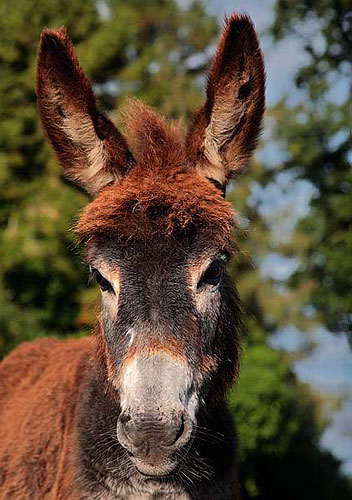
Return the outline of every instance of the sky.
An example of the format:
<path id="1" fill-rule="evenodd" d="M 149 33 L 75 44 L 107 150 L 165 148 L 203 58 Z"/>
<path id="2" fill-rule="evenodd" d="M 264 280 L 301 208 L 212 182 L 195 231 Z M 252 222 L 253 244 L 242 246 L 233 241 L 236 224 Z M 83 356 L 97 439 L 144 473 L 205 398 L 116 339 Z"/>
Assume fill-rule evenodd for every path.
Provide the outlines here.
<path id="1" fill-rule="evenodd" d="M 294 363 L 293 369 L 301 380 L 310 384 L 315 391 L 328 396 L 326 413 L 331 421 L 321 440 L 321 446 L 332 451 L 343 463 L 343 470 L 352 477 L 352 352 L 344 335 L 334 335 L 322 328 L 318 328 L 308 334 L 316 346 L 310 355 Z M 249 14 L 257 28 L 260 38 L 265 60 L 267 75 L 267 106 L 273 106 L 282 96 L 288 96 L 291 102 L 298 102 L 300 96 L 294 85 L 294 76 L 297 69 L 305 63 L 307 56 L 304 51 L 302 39 L 292 36 L 274 45 L 266 32 L 274 16 L 274 0 L 241 0 L 237 1 L 221 0 L 211 0 L 206 3 L 208 12 L 217 16 L 221 21 L 226 13 L 239 12 Z M 262 215 L 270 219 L 282 211 L 287 210 L 291 200 L 299 198 L 300 212 L 290 212 L 290 221 L 285 221 L 285 228 L 278 226 L 276 230 L 280 238 L 287 238 L 297 220 L 308 212 L 310 199 L 315 194 L 311 186 L 303 181 L 297 183 L 294 179 L 283 176 L 277 186 L 272 186 L 264 190 L 254 188 L 251 196 L 260 201 Z M 271 254 L 260 265 L 261 273 L 278 280 L 287 278 L 298 263 L 293 259 L 286 260 L 275 254 Z M 293 327 L 278 333 L 271 341 L 272 347 L 293 351 L 298 350 L 307 339 L 307 334 L 300 332 Z M 277 144 L 270 144 L 261 153 L 261 159 L 267 164 L 276 164 L 285 153 L 279 150 Z M 344 97 L 347 85 L 342 82 L 333 90 L 336 101 Z M 341 408 L 337 411 L 330 410 L 337 398 L 342 398 Z M 291 183 L 290 196 L 283 196 L 280 189 Z M 316 26 L 307 26 L 315 34 L 316 44 L 322 43 L 316 33 Z M 329 399 L 332 404 L 329 408 Z M 274 198 L 276 203 L 271 203 Z"/>

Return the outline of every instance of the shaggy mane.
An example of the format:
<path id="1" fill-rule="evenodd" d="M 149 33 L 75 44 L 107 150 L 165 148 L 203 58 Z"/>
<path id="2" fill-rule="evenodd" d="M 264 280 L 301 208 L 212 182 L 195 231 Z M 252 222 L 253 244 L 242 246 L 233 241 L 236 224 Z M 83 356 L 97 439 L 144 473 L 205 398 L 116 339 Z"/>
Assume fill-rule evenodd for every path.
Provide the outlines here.
<path id="1" fill-rule="evenodd" d="M 234 221 L 234 214 L 231 204 L 222 198 L 218 189 L 195 172 L 188 172 L 184 170 L 175 168 L 165 173 L 160 171 L 158 175 L 147 175 L 143 165 L 139 165 L 120 183 L 106 188 L 84 210 L 75 228 L 79 240 L 87 242 L 96 237 L 107 237 L 121 240 L 154 238 L 158 235 L 170 238 L 185 235 L 190 232 L 196 232 L 208 235 L 220 244 L 227 245 L 229 241 L 230 231 Z"/>
<path id="2" fill-rule="evenodd" d="M 142 162 L 147 169 L 157 170 L 165 168 L 167 169 L 176 164 L 185 164 L 187 160 L 186 151 L 184 145 L 184 135 L 181 129 L 181 122 L 166 121 L 164 117 L 142 102 L 134 98 L 131 98 L 126 101 L 122 114 L 127 131 L 127 140 L 134 157 L 138 162 Z"/>
<path id="3" fill-rule="evenodd" d="M 134 99 L 129 101 L 124 115 L 128 133 L 128 142 L 137 163 L 122 180 L 107 187 L 85 208 L 75 228 L 76 233 L 80 241 L 87 241 L 100 236 L 123 240 L 152 238 L 161 235 L 165 237 L 178 237 L 195 232 L 209 235 L 218 243 L 227 245 L 234 218 L 234 214 L 231 204 L 222 198 L 220 191 L 186 162 L 186 154 L 180 129 L 176 124 L 168 124 L 162 117 L 142 103 Z"/>

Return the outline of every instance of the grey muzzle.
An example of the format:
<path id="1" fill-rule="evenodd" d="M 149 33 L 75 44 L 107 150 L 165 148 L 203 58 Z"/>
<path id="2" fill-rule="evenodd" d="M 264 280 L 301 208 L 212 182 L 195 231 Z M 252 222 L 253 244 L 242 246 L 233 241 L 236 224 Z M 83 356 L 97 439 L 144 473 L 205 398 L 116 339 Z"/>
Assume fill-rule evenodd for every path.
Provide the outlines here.
<path id="1" fill-rule="evenodd" d="M 117 425 L 117 436 L 122 446 L 127 449 L 138 469 L 148 475 L 162 475 L 175 468 L 175 463 L 172 458 L 175 452 L 186 446 L 190 439 L 195 422 L 196 398 L 192 388 L 192 377 L 187 363 L 166 353 L 145 356 L 141 355 L 136 356 L 126 366 L 122 380 L 121 397 L 121 406 L 122 410 Z"/>

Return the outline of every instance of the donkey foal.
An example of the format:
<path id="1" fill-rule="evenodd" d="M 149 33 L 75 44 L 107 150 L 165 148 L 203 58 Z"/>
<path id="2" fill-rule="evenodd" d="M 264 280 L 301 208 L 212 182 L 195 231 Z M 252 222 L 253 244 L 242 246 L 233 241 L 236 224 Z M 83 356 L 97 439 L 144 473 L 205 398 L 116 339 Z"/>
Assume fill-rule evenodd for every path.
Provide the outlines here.
<path id="1" fill-rule="evenodd" d="M 122 500 L 143 499 L 223 500 L 238 499 L 235 464 L 236 448 L 232 422 L 225 404 L 225 396 L 238 371 L 240 316 L 240 301 L 224 270 L 233 249 L 230 234 L 234 218 L 231 206 L 223 197 L 227 182 L 245 168 L 256 144 L 264 110 L 264 66 L 255 31 L 249 17 L 234 15 L 226 21 L 209 77 L 205 104 L 196 114 L 185 139 L 176 125 L 167 123 L 153 111 L 137 101 L 131 100 L 126 115 L 127 140 L 97 108 L 90 84 L 80 67 L 72 45 L 64 29 L 43 31 L 39 50 L 37 76 L 38 105 L 43 127 L 68 178 L 88 191 L 94 198 L 81 215 L 75 229 L 79 241 L 84 244 L 87 263 L 101 290 L 101 311 L 95 334 L 90 338 L 60 342 L 50 339 L 23 344 L 0 364 L 0 497 L 4 499 Z"/>

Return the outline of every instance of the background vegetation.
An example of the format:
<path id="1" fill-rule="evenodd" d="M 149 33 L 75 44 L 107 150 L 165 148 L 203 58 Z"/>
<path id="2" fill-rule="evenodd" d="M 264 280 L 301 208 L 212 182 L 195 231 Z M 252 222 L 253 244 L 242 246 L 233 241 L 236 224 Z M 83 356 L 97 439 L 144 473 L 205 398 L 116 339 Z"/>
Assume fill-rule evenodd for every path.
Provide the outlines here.
<path id="1" fill-rule="evenodd" d="M 316 324 L 325 324 L 331 331 L 351 333 L 352 325 L 350 289 L 352 284 L 352 221 L 351 122 L 351 106 L 347 100 L 331 100 L 331 84 L 343 74 L 351 76 L 352 15 L 348 0 L 277 0 L 271 34 L 273 40 L 280 40 L 312 18 L 318 27 L 321 42 L 318 49 L 313 39 L 306 40 L 307 64 L 297 70 L 295 85 L 301 90 L 303 97 L 298 105 L 285 98 L 268 111 L 267 127 L 283 154 L 278 165 L 269 166 L 258 160 L 230 191 L 230 196 L 241 215 L 243 234 L 239 235 L 244 253 L 232 264 L 231 271 L 239 286 L 248 318 L 240 383 L 230 396 L 230 405 L 236 419 L 240 442 L 241 483 L 245 499 L 298 499 L 343 500 L 351 497 L 351 483 L 340 472 L 339 463 L 331 454 L 320 449 L 318 442 L 324 427 L 319 398 L 293 376 L 290 356 L 270 347 L 268 340 L 273 333 L 291 324 L 307 331 Z M 199 1 L 141 0 L 17 0 L 0 0 L 0 351 L 3 356 L 22 341 L 45 335 L 69 336 L 85 334 L 94 322 L 93 304 L 97 296 L 96 289 L 86 287 L 87 275 L 74 248 L 73 236 L 68 230 L 77 214 L 88 201 L 84 193 L 64 180 L 40 129 L 34 91 L 36 51 L 42 27 L 65 25 L 77 48 L 82 66 L 91 77 L 102 108 L 114 115 L 125 95 L 133 93 L 173 118 L 189 119 L 191 111 L 201 102 L 206 70 L 219 29 L 217 20 L 211 17 Z M 289 237 L 281 234 L 263 209 L 263 200 L 283 179 L 290 181 L 308 180 L 314 191 L 308 214 L 292 227 Z M 278 281 L 260 272 L 260 263 L 274 253 L 282 258 L 295 260 L 294 270 L 287 279 Z M 247 239 L 248 220 L 251 232 Z"/>

